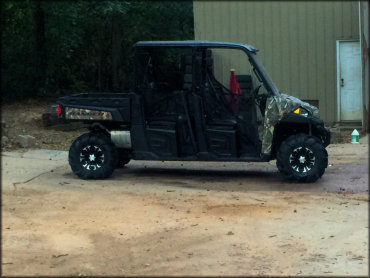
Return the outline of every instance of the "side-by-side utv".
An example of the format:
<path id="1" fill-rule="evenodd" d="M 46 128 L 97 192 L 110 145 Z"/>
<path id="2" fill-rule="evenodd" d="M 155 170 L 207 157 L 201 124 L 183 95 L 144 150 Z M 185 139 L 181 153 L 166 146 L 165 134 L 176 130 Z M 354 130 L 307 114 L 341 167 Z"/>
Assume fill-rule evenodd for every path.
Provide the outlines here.
<path id="1" fill-rule="evenodd" d="M 135 85 L 131 92 L 123 93 L 86 93 L 58 98 L 57 114 L 63 121 L 83 121 L 90 131 L 74 141 L 69 152 L 69 163 L 74 173 L 81 178 L 88 179 L 106 178 L 111 175 L 115 168 L 123 166 L 131 160 L 196 161 L 266 162 L 276 158 L 278 169 L 286 180 L 302 182 L 313 182 L 322 176 L 328 164 L 328 155 L 325 148 L 330 142 L 330 133 L 319 117 L 317 108 L 294 97 L 281 93 L 265 71 L 257 57 L 257 49 L 249 45 L 221 42 L 195 41 L 154 42 L 148 41 L 134 44 L 135 58 Z M 224 65 L 219 59 L 228 59 L 227 55 L 220 53 L 222 49 L 238 51 L 250 65 L 250 71 L 246 72 L 242 69 L 237 69 L 237 76 L 241 92 L 231 92 L 220 78 L 215 76 L 217 63 L 218 69 Z M 229 68 L 223 71 L 229 73 Z"/>

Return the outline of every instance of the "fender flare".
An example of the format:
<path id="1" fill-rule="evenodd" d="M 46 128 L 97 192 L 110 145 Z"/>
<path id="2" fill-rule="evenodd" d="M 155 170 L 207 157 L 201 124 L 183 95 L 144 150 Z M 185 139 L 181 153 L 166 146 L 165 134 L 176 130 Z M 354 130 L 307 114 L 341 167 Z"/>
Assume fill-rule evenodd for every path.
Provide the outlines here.
<path id="1" fill-rule="evenodd" d="M 95 122 L 93 123 L 87 128 L 91 131 L 98 131 L 108 136 L 110 136 L 110 131 L 102 124 L 98 122 Z"/>

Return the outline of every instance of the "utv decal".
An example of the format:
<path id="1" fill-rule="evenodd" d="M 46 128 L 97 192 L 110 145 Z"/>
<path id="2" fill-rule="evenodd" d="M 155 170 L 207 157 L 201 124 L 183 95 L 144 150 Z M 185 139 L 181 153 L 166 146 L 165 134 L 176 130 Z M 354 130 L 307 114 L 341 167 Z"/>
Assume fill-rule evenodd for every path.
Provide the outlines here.
<path id="1" fill-rule="evenodd" d="M 83 109 L 66 107 L 66 113 L 65 111 L 66 119 L 92 120 L 112 120 L 112 117 L 111 112 L 105 111 L 92 110 L 88 109 Z"/>
<path id="2" fill-rule="evenodd" d="M 274 96 L 267 99 L 265 115 L 262 143 L 262 153 L 267 155 L 271 153 L 274 130 L 275 125 L 282 119 L 284 115 L 293 111 L 298 107 L 302 107 L 311 112 L 314 117 L 319 117 L 319 113 L 316 107 L 311 105 L 296 98 L 285 94 L 281 94 L 280 96 Z"/>

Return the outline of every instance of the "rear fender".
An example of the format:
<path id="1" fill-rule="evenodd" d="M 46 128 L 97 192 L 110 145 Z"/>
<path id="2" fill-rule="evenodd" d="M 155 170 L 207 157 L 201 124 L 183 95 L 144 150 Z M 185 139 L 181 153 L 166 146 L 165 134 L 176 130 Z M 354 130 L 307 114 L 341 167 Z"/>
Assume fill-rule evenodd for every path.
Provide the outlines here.
<path id="1" fill-rule="evenodd" d="M 110 132 L 108 128 L 101 123 L 97 122 L 94 123 L 88 126 L 88 129 L 91 131 L 99 132 L 104 134 L 108 136 L 110 136 Z"/>

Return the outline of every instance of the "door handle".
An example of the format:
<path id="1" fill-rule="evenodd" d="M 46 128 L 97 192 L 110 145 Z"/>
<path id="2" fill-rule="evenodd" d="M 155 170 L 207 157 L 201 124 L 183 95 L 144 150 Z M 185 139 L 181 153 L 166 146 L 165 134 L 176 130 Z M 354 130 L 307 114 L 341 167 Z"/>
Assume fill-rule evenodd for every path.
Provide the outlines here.
<path id="1" fill-rule="evenodd" d="M 340 86 L 343 87 L 344 87 L 344 80 L 342 77 L 340 80 Z"/>

